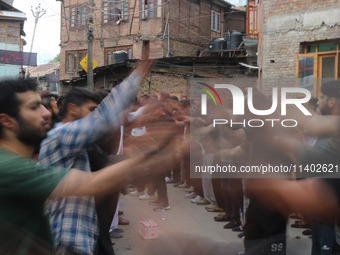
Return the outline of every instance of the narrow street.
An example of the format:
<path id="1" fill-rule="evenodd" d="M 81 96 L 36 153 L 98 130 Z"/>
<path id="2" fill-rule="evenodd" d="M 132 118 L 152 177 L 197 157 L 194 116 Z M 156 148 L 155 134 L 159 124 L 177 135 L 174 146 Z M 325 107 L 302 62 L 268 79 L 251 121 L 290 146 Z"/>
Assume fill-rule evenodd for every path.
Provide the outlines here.
<path id="1" fill-rule="evenodd" d="M 192 204 L 189 199 L 184 199 L 185 189 L 174 188 L 172 184 L 167 184 L 171 209 L 165 212 L 165 220 L 162 220 L 162 214 L 152 210 L 153 206 L 149 205 L 149 201 L 140 201 L 138 197 L 127 195 L 122 198 L 120 209 L 124 211 L 123 217 L 131 222 L 129 226 L 120 226 L 125 232 L 123 237 L 119 239 L 113 239 L 116 243 L 114 246 L 115 254 L 120 255 L 153 254 L 157 255 L 172 254 L 209 254 L 213 255 L 222 254 L 228 255 L 243 254 L 243 240 L 237 237 L 238 232 L 234 232 L 223 228 L 226 222 L 216 222 L 212 219 L 217 213 L 206 212 L 204 206 Z M 287 255 L 305 255 L 310 254 L 311 246 L 311 239 L 301 234 L 304 229 L 294 229 L 289 226 L 287 230 Z M 138 233 L 138 229 L 139 221 L 153 219 L 159 224 L 160 238 L 156 240 L 144 240 Z M 290 220 L 289 225 L 295 222 Z"/>

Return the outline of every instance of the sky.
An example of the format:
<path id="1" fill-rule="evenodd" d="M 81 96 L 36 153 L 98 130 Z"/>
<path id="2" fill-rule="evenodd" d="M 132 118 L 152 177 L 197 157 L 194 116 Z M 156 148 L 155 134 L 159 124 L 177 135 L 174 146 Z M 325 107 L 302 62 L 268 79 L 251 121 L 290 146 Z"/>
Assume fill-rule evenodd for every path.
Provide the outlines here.
<path id="1" fill-rule="evenodd" d="M 37 58 L 38 65 L 45 64 L 50 60 L 54 58 L 60 51 L 59 42 L 60 44 L 60 7 L 61 3 L 54 0 L 14 0 L 13 6 L 26 14 L 27 20 L 24 24 L 24 32 L 27 34 L 24 38 L 27 44 L 24 47 L 24 52 L 29 52 L 31 47 L 34 28 L 35 23 L 35 19 L 30 8 L 33 7 L 34 12 L 36 11 L 36 7 L 40 4 L 42 9 L 46 10 L 45 14 L 39 18 L 37 26 L 33 43 L 33 48 L 32 52 L 38 53 Z"/>
<path id="2" fill-rule="evenodd" d="M 243 6 L 247 4 L 247 0 L 227 0 L 228 2 L 236 6 Z"/>

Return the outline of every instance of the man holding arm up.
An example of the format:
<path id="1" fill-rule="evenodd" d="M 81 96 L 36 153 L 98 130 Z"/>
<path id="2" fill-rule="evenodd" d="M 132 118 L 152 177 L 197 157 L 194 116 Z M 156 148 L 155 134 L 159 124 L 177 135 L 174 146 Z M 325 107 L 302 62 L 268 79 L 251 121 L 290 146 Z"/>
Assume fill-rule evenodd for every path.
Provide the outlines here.
<path id="1" fill-rule="evenodd" d="M 145 157 L 140 155 L 101 170 L 91 177 L 88 172 L 66 168 L 58 168 L 37 164 L 32 158 L 35 149 L 46 136 L 50 128 L 47 121 L 50 114 L 43 106 L 39 95 L 36 90 L 36 84 L 29 80 L 16 80 L 0 82 L 0 209 L 0 254 L 54 254 L 53 242 L 48 219 L 44 213 L 43 206 L 46 199 L 52 199 L 65 196 L 102 195 L 117 186 L 125 176 L 125 171 L 143 163 Z M 147 70 L 142 69 L 132 77 L 139 77 L 138 82 L 149 68 L 145 66 Z M 126 95 L 130 89 L 137 89 L 137 84 L 133 84 L 122 93 Z M 129 99 L 117 98 L 119 102 L 127 103 Z M 100 115 L 101 107 L 92 114 L 96 116 Z M 63 147 L 61 151 L 55 153 L 67 153 Z M 109 121 L 103 117 L 108 123 Z"/>

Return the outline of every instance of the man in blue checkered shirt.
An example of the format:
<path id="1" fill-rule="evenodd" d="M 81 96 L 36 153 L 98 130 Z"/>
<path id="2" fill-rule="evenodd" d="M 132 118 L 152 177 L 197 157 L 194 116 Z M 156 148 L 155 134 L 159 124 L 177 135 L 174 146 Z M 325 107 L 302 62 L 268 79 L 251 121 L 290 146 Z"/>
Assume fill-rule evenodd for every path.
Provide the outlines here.
<path id="1" fill-rule="evenodd" d="M 132 74 L 119 85 L 112 89 L 110 94 L 97 106 L 94 98 L 89 97 L 85 104 L 67 104 L 65 100 L 66 113 L 62 122 L 49 132 L 48 137 L 42 142 L 40 152 L 39 159 L 42 164 L 50 166 L 76 168 L 90 173 L 89 159 L 86 148 L 90 144 L 118 130 L 121 124 L 119 116 L 129 105 L 136 95 L 143 78 L 149 71 L 152 65 L 152 61 L 143 61 Z M 56 247 L 60 254 L 94 254 L 96 241 L 99 233 L 95 207 L 94 198 L 90 196 L 86 197 L 62 197 L 54 199 L 48 204 L 48 208 L 50 215 L 50 221 Z"/>

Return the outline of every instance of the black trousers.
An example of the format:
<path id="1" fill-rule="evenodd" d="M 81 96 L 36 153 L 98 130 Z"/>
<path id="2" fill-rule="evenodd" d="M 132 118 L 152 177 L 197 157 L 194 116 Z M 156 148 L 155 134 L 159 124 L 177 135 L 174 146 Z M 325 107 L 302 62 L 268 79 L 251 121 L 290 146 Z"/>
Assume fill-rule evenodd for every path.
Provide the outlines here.
<path id="1" fill-rule="evenodd" d="M 160 203 L 168 204 L 169 203 L 168 199 L 166 182 L 165 179 L 166 173 L 169 168 L 166 168 L 160 164 L 159 164 L 152 166 L 151 172 L 154 186 L 157 191 L 158 197 L 158 201 L 159 199 Z"/>
<path id="2" fill-rule="evenodd" d="M 274 211 L 270 211 L 265 208 L 254 203 L 250 197 L 250 202 L 246 214 L 245 239 L 244 246 L 245 244 L 246 255 L 255 255 L 264 254 L 262 255 L 271 254 L 282 255 L 286 254 L 286 235 L 285 237 L 287 220 L 279 213 Z"/>
<path id="3" fill-rule="evenodd" d="M 242 180 L 240 179 L 233 179 L 235 178 L 230 179 L 224 178 L 226 179 L 221 179 L 221 186 L 223 201 L 223 208 L 227 215 L 236 220 L 240 220 L 240 209 L 242 209 L 243 199 Z"/>

